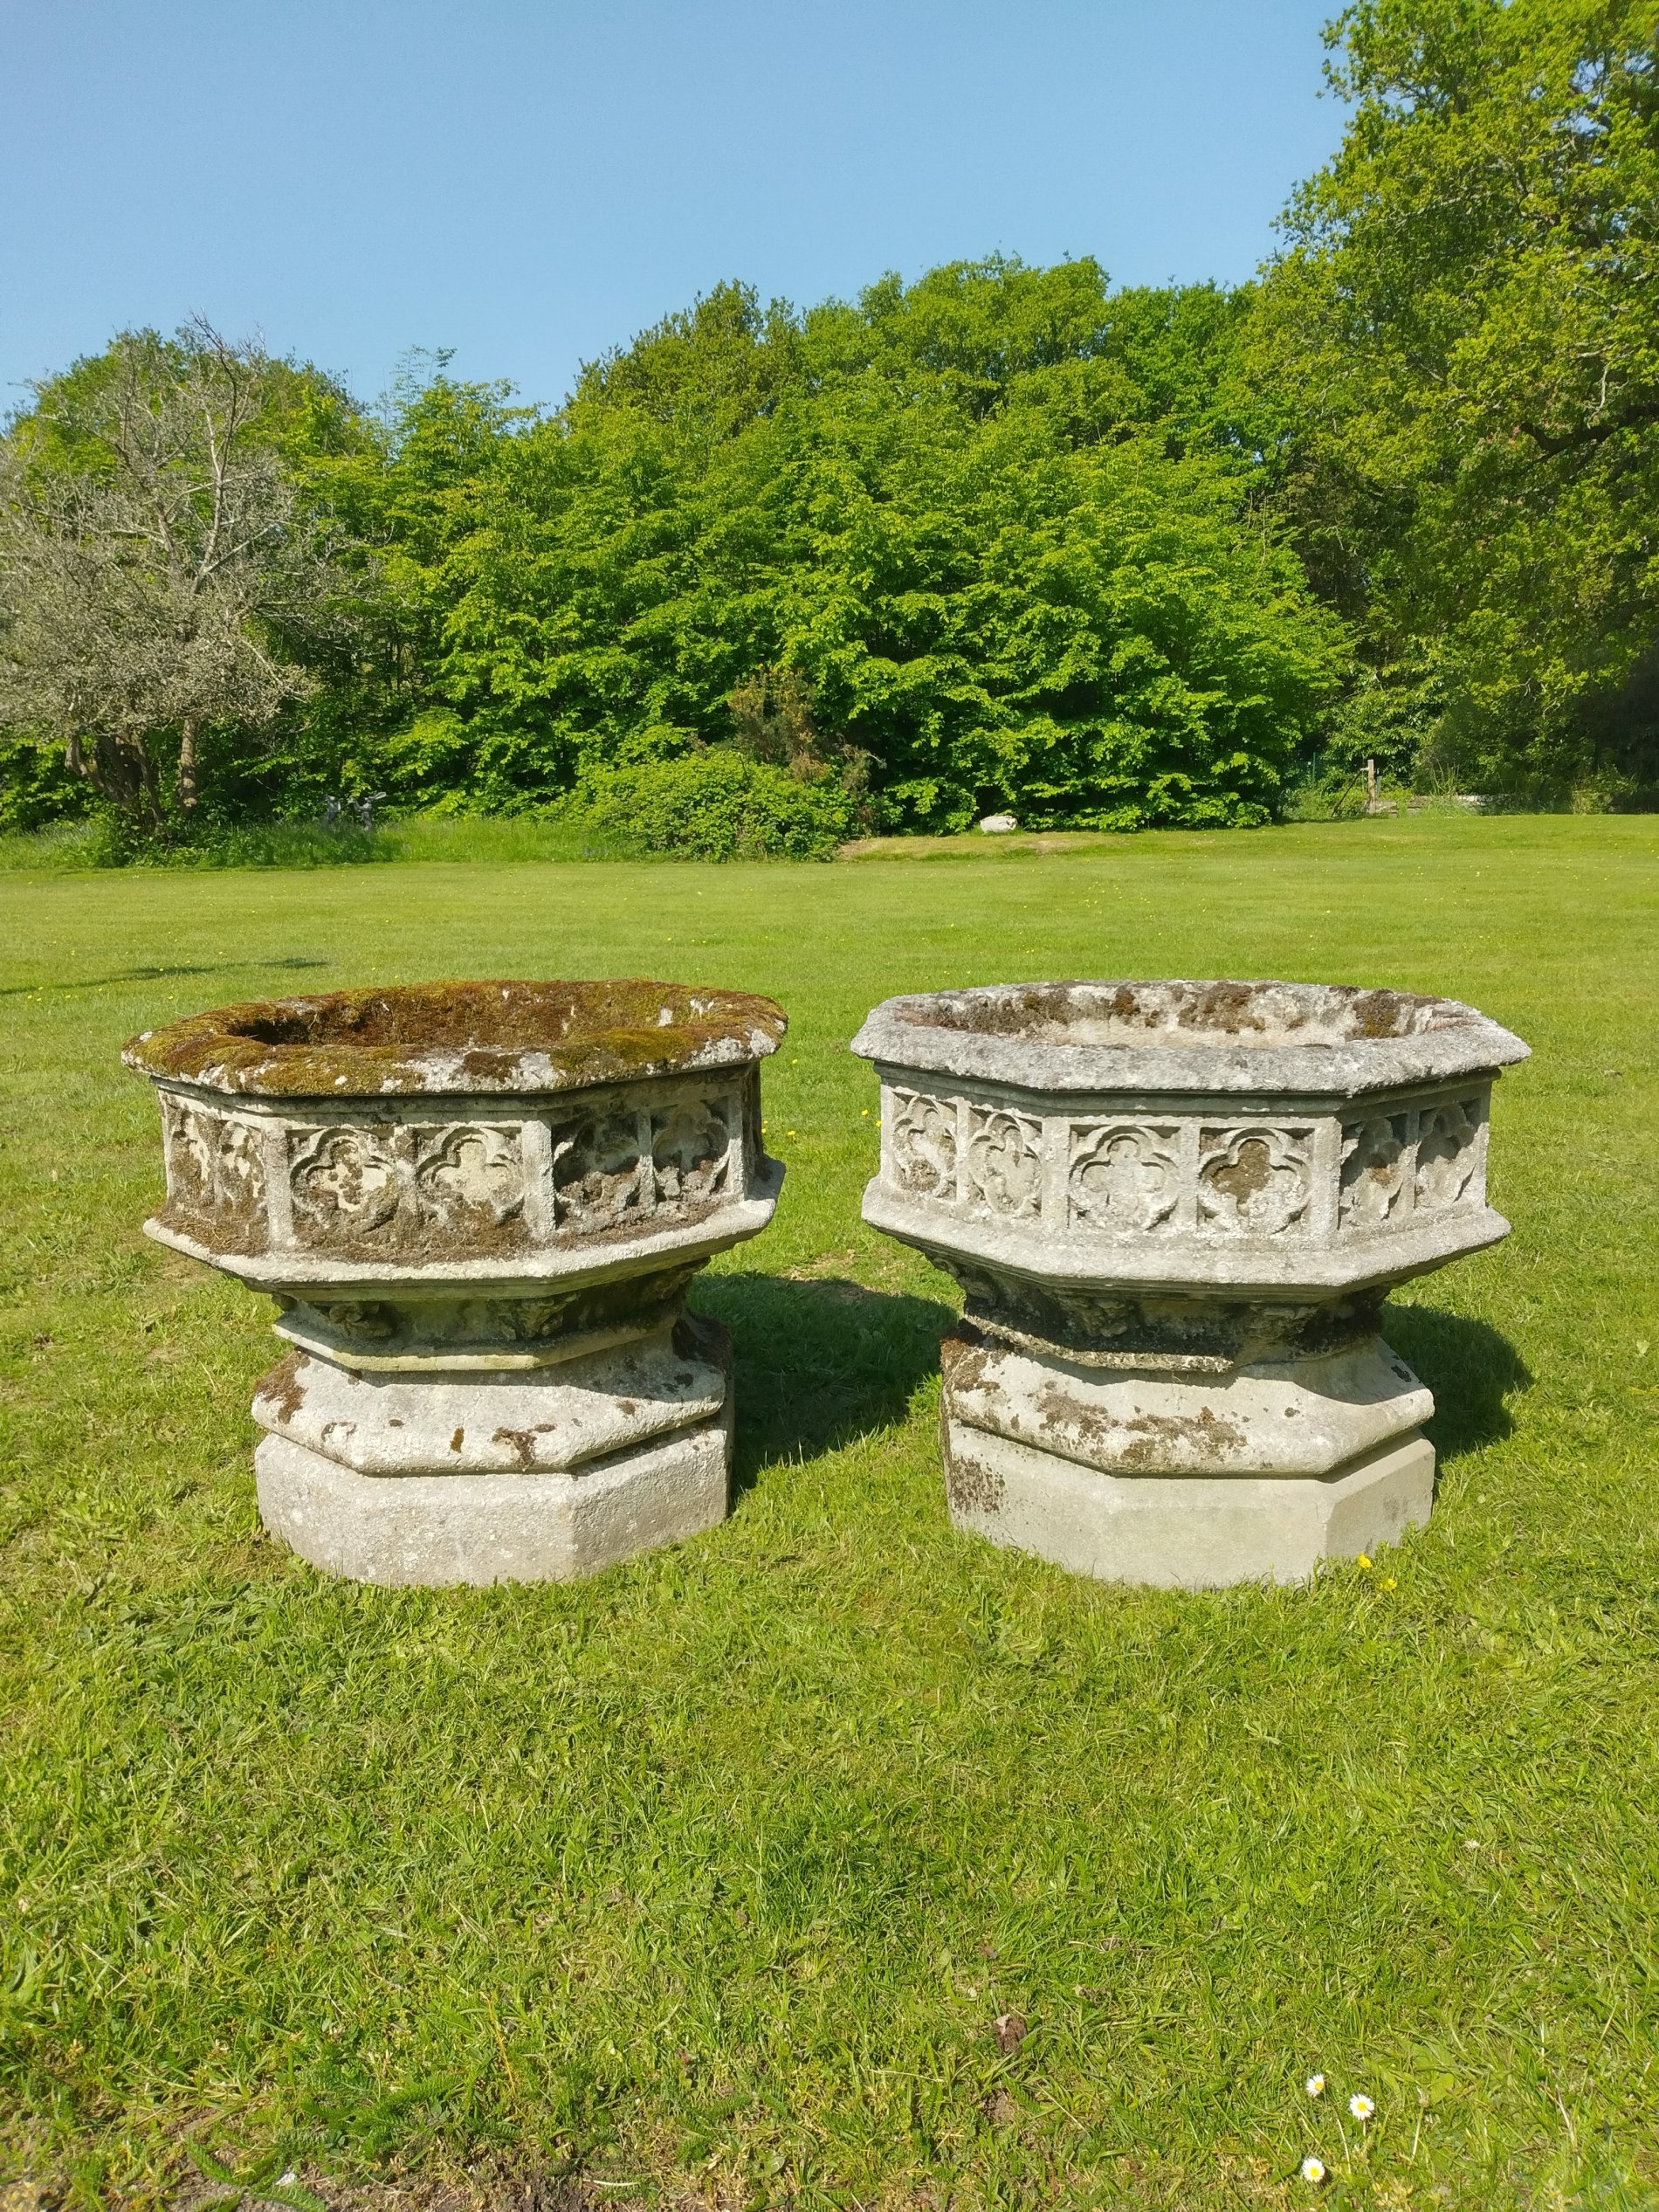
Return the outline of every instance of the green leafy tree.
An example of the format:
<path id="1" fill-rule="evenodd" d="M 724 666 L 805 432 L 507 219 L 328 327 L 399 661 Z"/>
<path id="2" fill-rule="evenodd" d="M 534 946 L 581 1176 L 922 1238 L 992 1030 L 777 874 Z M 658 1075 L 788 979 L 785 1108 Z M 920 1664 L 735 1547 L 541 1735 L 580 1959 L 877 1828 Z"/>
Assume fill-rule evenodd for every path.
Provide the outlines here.
<path id="1" fill-rule="evenodd" d="M 1655 0 L 1359 0 L 1331 26 L 1333 86 L 1355 105 L 1339 155 L 1297 195 L 1250 334 L 1258 385 L 1284 427 L 1283 499 L 1320 593 L 1360 624 L 1374 682 L 1360 695 L 1360 735 L 1403 755 L 1418 741 L 1466 775 L 1544 790 L 1605 769 L 1654 782 L 1652 696 L 1659 602 L 1659 24 Z"/>
<path id="2" fill-rule="evenodd" d="M 731 286 L 588 373 L 556 418 L 515 417 L 499 390 L 435 385 L 407 410 L 379 493 L 389 573 L 422 613 L 433 697 L 396 750 L 424 796 L 461 789 L 485 808 L 544 803 L 612 768 L 724 744 L 830 777 L 892 826 L 955 826 L 995 806 L 1050 822 L 1263 821 L 1277 808 L 1291 766 L 1341 672 L 1343 640 L 1256 510 L 1260 461 L 1225 399 L 1242 311 L 1229 294 L 1112 296 L 1092 262 L 1040 272 L 997 262 L 958 265 L 795 319 Z M 810 738 L 781 726 L 809 700 Z"/>
<path id="3" fill-rule="evenodd" d="M 319 686 L 301 654 L 347 626 L 351 590 L 327 518 L 306 499 L 299 456 L 340 441 L 350 422 L 349 403 L 325 380 L 196 325 L 166 342 L 150 332 L 123 335 L 103 355 L 43 385 L 0 449 L 0 722 L 61 746 L 65 764 L 128 821 L 153 832 L 174 810 L 189 818 L 200 804 L 216 733 L 258 730 Z"/>

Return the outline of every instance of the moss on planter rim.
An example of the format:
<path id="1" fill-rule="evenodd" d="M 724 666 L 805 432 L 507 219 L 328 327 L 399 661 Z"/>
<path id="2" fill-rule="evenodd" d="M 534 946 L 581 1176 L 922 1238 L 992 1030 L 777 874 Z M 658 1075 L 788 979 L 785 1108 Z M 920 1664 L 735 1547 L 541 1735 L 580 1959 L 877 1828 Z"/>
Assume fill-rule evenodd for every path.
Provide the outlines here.
<path id="1" fill-rule="evenodd" d="M 441 982 L 247 1003 L 207 1011 L 134 1037 L 123 1050 L 123 1061 L 139 1073 L 236 1094 L 275 1097 L 352 1097 L 444 1092 L 548 1092 L 751 1061 L 774 1051 L 788 1022 L 776 1003 L 755 995 L 637 978 L 596 980 Z"/>

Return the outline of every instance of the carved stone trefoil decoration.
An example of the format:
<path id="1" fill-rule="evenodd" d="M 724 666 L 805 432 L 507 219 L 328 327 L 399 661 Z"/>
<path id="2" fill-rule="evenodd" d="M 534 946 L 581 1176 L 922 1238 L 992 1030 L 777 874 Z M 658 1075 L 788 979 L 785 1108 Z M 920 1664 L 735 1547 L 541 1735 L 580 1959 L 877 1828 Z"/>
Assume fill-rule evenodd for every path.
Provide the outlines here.
<path id="1" fill-rule="evenodd" d="M 367 1581 L 431 1584 L 568 1578 L 713 1525 L 726 1513 L 732 1432 L 731 1347 L 719 1325 L 685 1311 L 685 1286 L 713 1255 L 759 1233 L 771 1219 L 784 1171 L 761 1141 L 759 1065 L 786 1032 L 782 1010 L 764 997 L 637 980 L 441 983 L 243 1004 L 191 1017 L 132 1040 L 123 1058 L 160 1092 L 168 1196 L 148 1234 L 276 1299 L 289 1353 L 258 1385 L 256 1478 L 265 1524 L 317 1567 Z"/>
<path id="2" fill-rule="evenodd" d="M 1498 1241 L 1509 1225 L 1485 1201 L 1488 1113 L 1496 1075 L 1528 1054 L 1521 1040 L 1464 1004 L 1400 992 L 1277 982 L 1074 982 L 967 989 L 889 1000 L 871 1013 L 851 1049 L 876 1065 L 882 1082 L 882 1161 L 864 1196 L 864 1217 L 951 1272 L 965 1292 L 965 1318 L 943 1344 L 942 1430 L 948 1503 L 957 1526 L 1107 1579 L 1191 1587 L 1305 1577 L 1322 1558 L 1365 1553 L 1429 1516 L 1435 1456 L 1422 1432 L 1432 1396 L 1377 1334 L 1387 1289 Z"/>

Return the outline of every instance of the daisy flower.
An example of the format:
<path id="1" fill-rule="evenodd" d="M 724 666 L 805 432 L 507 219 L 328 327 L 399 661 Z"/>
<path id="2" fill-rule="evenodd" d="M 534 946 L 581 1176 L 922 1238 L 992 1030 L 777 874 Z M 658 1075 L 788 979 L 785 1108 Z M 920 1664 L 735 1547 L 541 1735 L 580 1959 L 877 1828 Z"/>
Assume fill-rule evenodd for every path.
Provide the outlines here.
<path id="1" fill-rule="evenodd" d="M 1369 2120 L 1374 2115 L 1375 2105 L 1372 2098 L 1363 2093 L 1356 2093 L 1348 2099 L 1348 2108 L 1352 2115 L 1362 2123 Z"/>
<path id="2" fill-rule="evenodd" d="M 1311 2098 L 1317 2098 L 1322 2095 L 1325 2087 L 1325 2078 L 1321 2072 L 1311 2073 L 1304 2082 L 1305 2093 Z"/>
<path id="3" fill-rule="evenodd" d="M 1301 2178 L 1306 2182 L 1316 2185 L 1323 2182 L 1326 2177 L 1326 2169 L 1323 2162 L 1317 2156 L 1310 2155 L 1304 2159 L 1299 2168 Z"/>

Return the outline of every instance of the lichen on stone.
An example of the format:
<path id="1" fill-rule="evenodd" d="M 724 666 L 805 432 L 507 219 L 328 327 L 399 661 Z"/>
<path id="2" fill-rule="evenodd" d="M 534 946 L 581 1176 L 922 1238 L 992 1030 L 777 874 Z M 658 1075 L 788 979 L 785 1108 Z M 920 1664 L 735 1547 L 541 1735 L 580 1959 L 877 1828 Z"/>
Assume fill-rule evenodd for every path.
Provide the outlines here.
<path id="1" fill-rule="evenodd" d="M 241 1003 L 192 1016 L 130 1040 L 122 1058 L 136 1072 L 230 1093 L 275 1097 L 338 1098 L 478 1092 L 546 1093 L 620 1080 L 753 1061 L 774 1051 L 788 1026 L 777 1004 L 756 995 L 637 978 L 591 981 L 499 981 L 436 982 Z"/>

